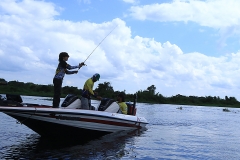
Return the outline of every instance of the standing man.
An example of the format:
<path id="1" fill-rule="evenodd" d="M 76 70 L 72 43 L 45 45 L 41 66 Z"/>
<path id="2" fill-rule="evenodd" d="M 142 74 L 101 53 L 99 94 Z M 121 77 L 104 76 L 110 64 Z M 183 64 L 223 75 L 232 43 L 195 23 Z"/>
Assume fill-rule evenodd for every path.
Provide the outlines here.
<path id="1" fill-rule="evenodd" d="M 79 72 L 77 71 L 70 71 L 68 70 L 79 68 L 79 69 L 84 65 L 86 65 L 83 62 L 76 66 L 72 66 L 66 63 L 66 61 L 68 61 L 69 56 L 67 52 L 61 52 L 59 55 L 59 63 L 57 68 L 56 71 L 55 75 L 53 79 L 54 90 L 53 103 L 53 108 L 59 108 L 60 99 L 61 93 L 62 84 L 65 74 L 76 74 Z"/>
<path id="2" fill-rule="evenodd" d="M 91 107 L 91 96 L 92 96 L 98 99 L 102 99 L 102 97 L 98 96 L 96 92 L 93 91 L 94 82 L 98 81 L 100 79 L 100 75 L 97 73 L 95 74 L 90 78 L 86 81 L 83 87 L 82 97 L 81 98 L 81 108 L 83 109 L 87 109 L 88 111 Z"/>

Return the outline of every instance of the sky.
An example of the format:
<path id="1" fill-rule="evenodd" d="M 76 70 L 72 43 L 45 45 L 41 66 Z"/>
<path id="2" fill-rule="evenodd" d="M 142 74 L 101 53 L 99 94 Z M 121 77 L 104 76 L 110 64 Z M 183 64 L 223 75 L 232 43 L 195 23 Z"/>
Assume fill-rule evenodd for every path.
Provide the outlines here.
<path id="1" fill-rule="evenodd" d="M 0 77 L 8 81 L 31 82 L 37 84 L 50 85 L 52 81 L 58 62 L 58 56 L 60 52 L 68 52 L 70 56 L 67 63 L 73 66 L 85 61 L 87 65 L 81 68 L 77 74 L 64 76 L 63 86 L 70 86 L 82 88 L 86 80 L 96 73 L 101 75 L 100 80 L 93 85 L 95 89 L 99 83 L 109 82 L 115 91 L 124 91 L 129 95 L 141 90 L 143 91 L 153 84 L 156 88 L 156 92 L 166 97 L 170 97 L 179 94 L 187 96 L 219 96 L 220 98 L 233 97 L 240 101 L 240 72 L 239 68 L 240 60 L 240 0 L 234 0 L 116 0 L 4 0 L 0 0 Z"/>

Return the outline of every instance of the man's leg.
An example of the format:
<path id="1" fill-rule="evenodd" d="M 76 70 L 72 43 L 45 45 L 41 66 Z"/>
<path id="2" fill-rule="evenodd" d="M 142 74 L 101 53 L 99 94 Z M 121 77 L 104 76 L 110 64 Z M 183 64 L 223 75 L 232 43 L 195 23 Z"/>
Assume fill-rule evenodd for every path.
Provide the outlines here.
<path id="1" fill-rule="evenodd" d="M 85 98 L 86 97 L 81 97 L 81 109 L 85 109 L 89 110 L 89 99 Z"/>
<path id="2" fill-rule="evenodd" d="M 53 103 L 53 108 L 59 108 L 59 106 L 61 94 L 62 80 L 60 79 L 54 79 L 53 82 L 54 86 L 54 90 Z"/>

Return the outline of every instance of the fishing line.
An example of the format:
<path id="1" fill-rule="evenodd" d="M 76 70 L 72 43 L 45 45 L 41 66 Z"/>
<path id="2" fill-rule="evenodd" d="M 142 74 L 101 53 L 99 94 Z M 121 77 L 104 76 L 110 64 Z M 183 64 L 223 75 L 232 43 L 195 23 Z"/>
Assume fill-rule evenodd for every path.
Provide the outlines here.
<path id="1" fill-rule="evenodd" d="M 101 43 L 110 35 L 117 26 L 115 26 L 102 40 L 95 48 L 88 56 L 84 62 L 83 63 L 87 62 L 86 61 L 98 47 L 98 45 L 99 47 Z"/>

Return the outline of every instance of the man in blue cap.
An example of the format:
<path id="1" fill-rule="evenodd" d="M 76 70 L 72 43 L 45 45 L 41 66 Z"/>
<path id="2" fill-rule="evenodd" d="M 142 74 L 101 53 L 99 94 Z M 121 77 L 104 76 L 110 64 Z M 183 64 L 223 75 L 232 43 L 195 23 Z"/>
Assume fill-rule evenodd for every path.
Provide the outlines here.
<path id="1" fill-rule="evenodd" d="M 98 96 L 96 92 L 93 91 L 94 82 L 98 81 L 100 78 L 100 74 L 97 73 L 95 74 L 90 78 L 86 81 L 83 87 L 83 90 L 81 100 L 81 108 L 84 109 L 89 109 L 87 110 L 91 109 L 91 96 L 95 97 L 96 98 L 101 100 L 103 98 L 99 96 Z"/>

